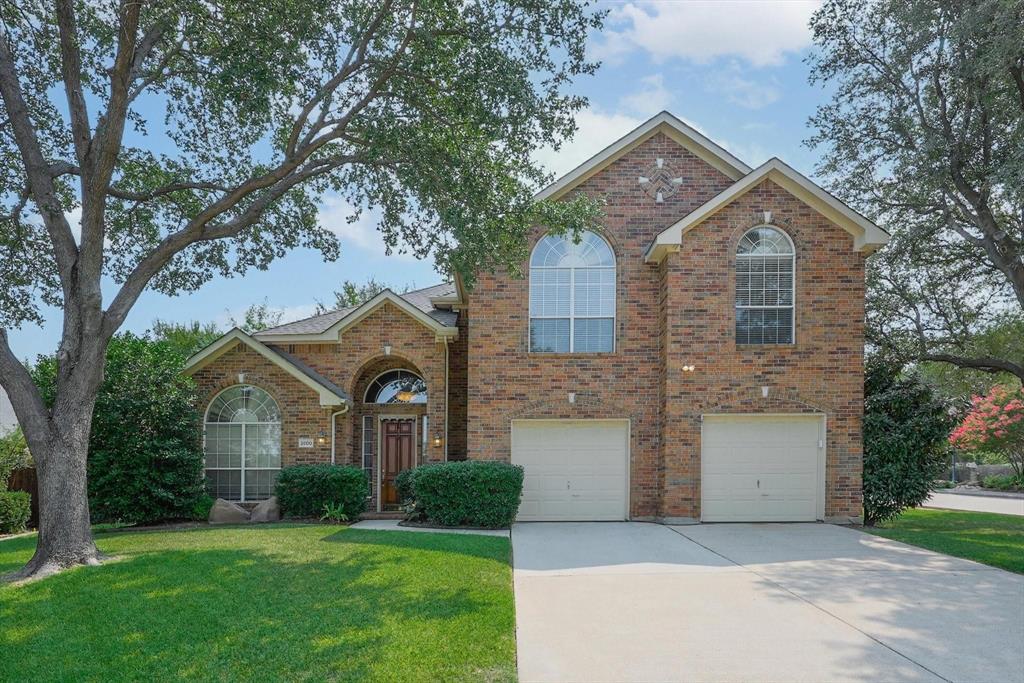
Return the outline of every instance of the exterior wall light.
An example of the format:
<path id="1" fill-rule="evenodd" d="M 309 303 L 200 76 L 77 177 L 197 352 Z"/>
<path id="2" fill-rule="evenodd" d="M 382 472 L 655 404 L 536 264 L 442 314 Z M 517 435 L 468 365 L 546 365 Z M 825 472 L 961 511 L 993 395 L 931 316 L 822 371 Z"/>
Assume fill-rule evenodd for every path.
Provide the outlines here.
<path id="1" fill-rule="evenodd" d="M 384 355 L 389 356 L 391 355 L 391 352 L 392 348 L 390 344 L 384 344 L 383 347 L 383 351 Z"/>
<path id="2" fill-rule="evenodd" d="M 318 445 L 322 446 L 327 444 L 327 435 L 325 431 L 321 429 L 318 434 L 316 440 Z"/>
<path id="3" fill-rule="evenodd" d="M 695 366 L 691 365 L 686 365 L 682 366 L 682 371 L 687 373 L 692 372 L 695 370 Z"/>
<path id="4" fill-rule="evenodd" d="M 435 436 L 433 440 L 433 444 L 435 447 L 439 447 L 442 445 L 442 441 L 441 437 L 440 437 Z"/>
<path id="5" fill-rule="evenodd" d="M 237 377 L 239 385 L 240 384 L 244 384 L 246 379 L 246 373 L 242 372 L 243 373 L 238 373 Z"/>
<path id="6" fill-rule="evenodd" d="M 568 402 L 571 404 L 575 404 L 576 400 L 576 393 L 574 392 L 569 392 L 568 395 Z"/>
<path id="7" fill-rule="evenodd" d="M 768 386 L 762 386 L 761 389 L 763 398 L 768 398 L 769 396 L 770 387 Z"/>

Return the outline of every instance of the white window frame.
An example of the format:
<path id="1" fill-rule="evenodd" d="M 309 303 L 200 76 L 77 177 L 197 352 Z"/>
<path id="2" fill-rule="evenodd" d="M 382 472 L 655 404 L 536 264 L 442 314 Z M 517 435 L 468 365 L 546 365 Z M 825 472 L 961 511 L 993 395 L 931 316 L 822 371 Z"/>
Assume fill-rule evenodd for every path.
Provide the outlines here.
<path id="1" fill-rule="evenodd" d="M 238 423 L 232 422 L 209 422 L 209 410 L 222 394 L 239 387 L 250 387 L 262 391 L 273 401 L 279 416 L 281 415 L 280 405 L 271 394 L 257 385 L 249 384 L 235 384 L 218 392 L 209 402 L 204 413 L 203 427 L 203 462 L 204 474 L 209 471 L 240 471 L 240 496 L 237 502 L 251 502 L 255 500 L 267 500 L 267 498 L 246 499 L 245 476 L 246 470 L 255 471 L 280 471 L 283 467 L 246 467 L 246 424 L 269 425 L 277 425 L 279 441 L 278 446 L 278 456 L 279 460 L 283 457 L 281 421 L 273 422 Z M 241 425 L 241 459 L 239 468 L 221 467 L 206 468 L 206 453 L 207 431 L 211 424 L 216 426 L 233 425 Z"/>
<path id="2" fill-rule="evenodd" d="M 529 267 L 530 277 L 528 285 L 528 317 L 527 344 L 530 353 L 553 355 L 569 353 L 603 354 L 616 352 L 617 345 L 617 257 L 610 243 L 599 233 L 592 231 L 588 231 L 605 242 L 612 256 L 612 266 L 532 266 L 533 253 L 547 235 L 542 236 L 532 248 Z M 613 308 L 611 317 L 612 325 L 612 348 L 607 351 L 575 351 L 575 320 L 604 320 L 610 316 L 584 316 L 575 314 L 575 279 L 577 269 L 590 270 L 613 271 Z M 568 316 L 550 315 L 534 315 L 532 311 L 532 293 L 533 270 L 569 270 L 569 297 Z M 534 320 L 565 320 L 569 320 L 569 350 L 565 352 L 534 350 L 532 343 L 532 335 L 529 328 Z M 565 236 L 560 236 L 559 239 L 570 240 Z"/>
<path id="3" fill-rule="evenodd" d="M 790 342 L 739 342 L 736 338 L 737 330 L 738 312 L 734 317 L 733 334 L 737 344 L 743 346 L 787 346 L 796 344 L 796 312 L 795 308 L 796 298 L 797 269 L 795 244 L 788 233 L 775 225 L 767 224 L 761 224 L 750 228 L 744 232 L 737 244 L 735 253 L 736 263 L 733 269 L 733 284 L 734 310 L 737 312 L 741 310 L 781 310 L 790 309 Z M 791 280 L 790 304 L 786 306 L 772 305 L 740 305 L 738 301 L 737 285 L 738 265 L 740 259 L 762 258 L 766 256 L 785 257 L 785 254 L 772 255 L 760 254 L 740 254 L 738 250 L 744 239 L 749 233 L 762 229 L 770 229 L 782 235 L 790 246 Z"/>

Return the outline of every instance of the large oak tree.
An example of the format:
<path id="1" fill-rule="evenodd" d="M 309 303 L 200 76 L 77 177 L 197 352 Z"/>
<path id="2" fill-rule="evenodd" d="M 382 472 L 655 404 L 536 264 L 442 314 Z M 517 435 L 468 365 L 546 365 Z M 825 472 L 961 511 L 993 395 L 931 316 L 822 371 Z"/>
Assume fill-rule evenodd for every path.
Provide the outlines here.
<path id="1" fill-rule="evenodd" d="M 594 71 L 583 50 L 588 32 L 600 26 L 601 15 L 573 0 L 22 0 L 0 4 L 0 382 L 10 396 L 38 467 L 42 503 L 37 551 L 19 576 L 34 576 L 100 560 L 90 534 L 85 475 L 90 424 L 108 343 L 146 288 L 169 294 L 195 291 L 212 278 L 263 267 L 292 247 L 309 247 L 335 259 L 340 248 L 333 234 L 317 224 L 317 197 L 336 192 L 356 207 L 375 207 L 386 243 L 433 255 L 442 271 L 460 270 L 468 279 L 477 269 L 517 263 L 523 258 L 525 231 L 535 221 L 577 230 L 593 219 L 597 207 L 585 201 L 534 204 L 531 193 L 547 178 L 531 156 L 539 146 L 556 145 L 574 131 L 574 115 L 586 102 L 566 92 L 574 78 Z M 41 322 L 45 304 L 57 307 L 63 316 L 54 399 L 46 403 L 8 346 L 8 329 Z"/>
<path id="2" fill-rule="evenodd" d="M 894 233 L 891 243 L 869 263 L 869 333 L 872 344 L 907 360 L 942 363 L 1024 379 L 1024 3 L 1019 0 L 982 0 L 954 3 L 942 0 L 830 0 L 814 15 L 811 24 L 818 50 L 811 60 L 813 80 L 832 87 L 832 100 L 811 118 L 818 131 L 810 142 L 825 149 L 821 172 L 831 178 L 834 191 Z"/>

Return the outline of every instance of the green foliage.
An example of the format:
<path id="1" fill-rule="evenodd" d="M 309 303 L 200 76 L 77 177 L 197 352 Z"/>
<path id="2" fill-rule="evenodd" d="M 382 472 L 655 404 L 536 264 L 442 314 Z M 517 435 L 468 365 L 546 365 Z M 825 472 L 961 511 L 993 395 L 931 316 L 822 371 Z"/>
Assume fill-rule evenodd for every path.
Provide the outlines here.
<path id="1" fill-rule="evenodd" d="M 915 374 L 902 375 L 900 369 L 874 359 L 868 363 L 865 381 L 864 455 L 863 487 L 865 524 L 870 526 L 895 517 L 906 508 L 917 506 L 927 498 L 935 481 L 947 463 L 947 439 L 954 425 L 946 405 L 934 393 L 931 387 Z"/>
<path id="2" fill-rule="evenodd" d="M 154 340 L 165 342 L 183 357 L 187 358 L 219 338 L 224 333 L 213 323 L 201 323 L 197 320 L 186 323 L 167 322 L 157 319 L 152 324 L 151 335 Z"/>
<path id="3" fill-rule="evenodd" d="M 185 355 L 170 343 L 124 333 L 114 337 L 108 347 L 105 376 L 93 413 L 88 456 L 88 494 L 92 522 L 152 523 L 164 520 L 192 518 L 196 503 L 203 494 L 203 460 L 198 429 L 199 417 L 195 408 L 195 387 L 190 379 L 181 375 Z M 40 357 L 33 371 L 33 377 L 46 401 L 53 401 L 57 365 L 55 357 Z"/>
<path id="4" fill-rule="evenodd" d="M 198 521 L 208 521 L 211 510 L 215 502 L 214 498 L 208 494 L 204 493 L 197 498 L 192 510 L 191 519 Z"/>
<path id="5" fill-rule="evenodd" d="M 0 534 L 20 533 L 26 529 L 26 525 L 31 515 L 31 498 L 29 493 L 21 491 L 6 491 L 0 490 Z"/>
<path id="6" fill-rule="evenodd" d="M 236 327 L 247 333 L 252 334 L 279 325 L 282 320 L 284 311 L 271 307 L 266 297 L 262 303 L 252 304 L 245 310 L 240 320 L 230 316 L 229 323 L 232 328 Z"/>
<path id="7" fill-rule="evenodd" d="M 353 520 L 365 510 L 368 488 L 367 474 L 360 468 L 336 465 L 297 465 L 281 469 L 276 485 L 276 494 L 285 513 L 291 516 L 315 518 L 323 514 L 326 505 Z"/>
<path id="8" fill-rule="evenodd" d="M 29 183 L 15 135 L 0 136 L 0 157 L 7 159 L 0 183 L 0 229 L 0 326 L 40 319 L 39 296 L 58 304 L 63 295 L 50 234 L 71 234 L 63 215 L 80 206 L 80 189 L 95 193 L 96 217 L 83 215 L 83 246 L 106 252 L 99 262 L 110 281 L 141 283 L 168 294 L 195 291 L 215 275 L 226 277 L 264 268 L 291 248 L 313 248 L 332 260 L 339 256 L 339 239 L 318 219 L 320 197 L 332 193 L 354 222 L 370 206 L 387 248 L 433 257 L 442 271 L 460 270 L 471 278 L 478 269 L 521 262 L 528 228 L 538 222 L 569 229 L 587 227 L 597 215 L 597 204 L 583 197 L 564 202 L 533 202 L 533 194 L 550 179 L 534 151 L 559 144 L 575 132 L 575 116 L 588 102 L 573 92 L 574 81 L 597 70 L 586 56 L 586 37 L 601 27 L 604 13 L 576 0 L 490 0 L 465 4 L 436 0 L 306 2 L 267 0 L 256 6 L 246 0 L 132 4 L 74 3 L 74 28 L 62 46 L 52 3 L 28 0 L 0 6 L 0 19 L 13 56 L 11 65 L 28 102 L 27 120 L 47 162 L 64 173 L 41 169 L 57 187 L 51 198 Z M 84 133 L 68 125 L 76 116 L 85 117 L 84 141 L 102 157 L 97 166 L 112 166 L 112 182 L 84 183 L 75 146 Z M 81 64 L 70 84 L 64 85 L 62 48 Z M 77 88 L 80 77 L 83 107 L 68 114 L 65 93 Z M 112 99 L 112 80 L 132 94 L 122 108 Z M 158 249 L 169 259 L 152 274 L 145 259 Z M 131 45 L 132 60 L 116 59 L 118 44 Z"/>
<path id="9" fill-rule="evenodd" d="M 464 526 L 494 528 L 508 527 L 514 520 L 520 504 L 523 482 L 523 467 L 501 462 L 483 461 L 463 461 L 422 466 L 414 469 L 399 486 L 400 496 L 405 499 L 403 492 L 412 491 L 413 509 L 429 522 L 443 526 Z"/>
<path id="10" fill-rule="evenodd" d="M 349 521 L 349 516 L 343 511 L 343 506 L 329 503 L 323 506 L 323 513 L 320 518 L 321 521 L 328 521 L 336 523 L 345 522 Z"/>
<path id="11" fill-rule="evenodd" d="M 1014 474 L 1008 475 L 997 475 L 987 476 L 982 479 L 982 486 L 986 488 L 1004 491 L 1018 491 L 1024 489 L 1024 475 Z"/>
<path id="12" fill-rule="evenodd" d="M 909 358 L 1024 376 L 1024 154 L 1024 3 L 1018 1 L 946 2 L 942 0 L 827 0 L 810 21 L 817 49 L 810 59 L 813 82 L 828 88 L 832 101 L 820 107 L 811 121 L 818 131 L 808 142 L 824 151 L 818 174 L 830 178 L 835 193 L 894 234 L 890 243 L 868 262 L 868 335 L 871 343 Z"/>
<path id="13" fill-rule="evenodd" d="M 7 481 L 13 470 L 32 466 L 32 460 L 23 434 L 19 426 L 0 436 L 0 492 L 6 491 Z"/>

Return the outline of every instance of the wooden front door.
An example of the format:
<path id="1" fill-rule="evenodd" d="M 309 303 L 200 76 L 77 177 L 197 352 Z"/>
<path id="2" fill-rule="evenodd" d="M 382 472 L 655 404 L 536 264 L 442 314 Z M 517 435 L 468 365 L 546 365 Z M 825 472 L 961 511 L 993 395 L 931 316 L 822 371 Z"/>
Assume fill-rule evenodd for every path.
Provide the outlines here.
<path id="1" fill-rule="evenodd" d="M 395 478 L 400 472 L 415 467 L 415 419 L 382 419 L 381 440 L 382 444 L 381 501 L 382 509 L 395 509 L 400 503 L 394 483 Z"/>

